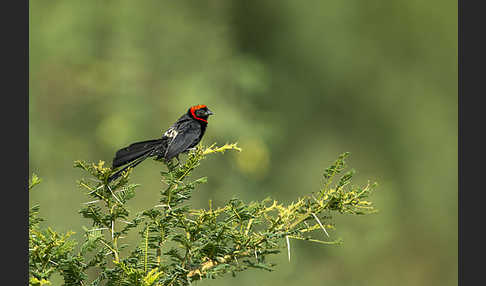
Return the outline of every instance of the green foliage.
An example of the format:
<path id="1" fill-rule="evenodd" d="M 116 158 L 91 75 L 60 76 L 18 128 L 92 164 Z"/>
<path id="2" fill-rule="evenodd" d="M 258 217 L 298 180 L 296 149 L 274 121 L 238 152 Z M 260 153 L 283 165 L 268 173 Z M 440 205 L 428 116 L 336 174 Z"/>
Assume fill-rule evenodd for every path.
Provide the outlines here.
<path id="1" fill-rule="evenodd" d="M 160 192 L 160 203 L 132 216 L 127 203 L 135 196 L 137 185 L 129 183 L 130 168 L 115 183 L 106 181 L 114 170 L 104 167 L 102 160 L 98 164 L 75 161 L 74 166 L 88 173 L 92 177 L 78 181 L 79 186 L 89 199 L 79 212 L 85 218 L 92 222 L 91 228 L 84 228 L 84 241 L 75 252 L 76 242 L 70 239 L 72 232 L 60 235 L 49 228 L 45 230 L 39 230 L 38 206 L 31 208 L 29 216 L 29 265 L 30 285 L 45 285 L 56 270 L 63 276 L 66 285 L 187 285 L 196 280 L 218 277 L 227 273 L 235 274 L 250 268 L 256 268 L 271 271 L 275 265 L 268 261 L 267 256 L 281 252 L 282 247 L 287 249 L 290 261 L 290 239 L 306 240 L 327 245 L 341 244 L 341 240 L 331 240 L 327 231 L 335 228 L 331 218 L 333 213 L 358 215 L 372 213 L 376 211 L 367 199 L 375 185 L 350 186 L 353 171 L 342 174 L 346 166 L 345 159 L 349 153 L 342 154 L 324 173 L 325 182 L 323 188 L 318 191 L 299 198 L 287 206 L 269 198 L 262 201 L 246 203 L 236 198 L 219 207 L 213 207 L 210 200 L 208 209 L 192 209 L 188 202 L 197 186 L 206 182 L 207 178 L 190 179 L 191 173 L 208 154 L 223 153 L 227 150 L 242 150 L 235 144 L 227 144 L 220 147 L 200 147 L 189 153 L 184 164 L 167 163 L 167 171 L 161 171 L 162 180 L 166 186 Z M 138 230 L 138 244 L 130 250 L 128 245 L 120 243 L 132 230 Z M 87 272 L 90 268 L 96 270 L 97 277 L 89 283 Z M 40 181 L 34 174 L 28 190 Z M 332 180 L 340 175 L 338 183 L 333 186 Z M 127 247 L 126 255 L 120 252 Z"/>
<path id="2" fill-rule="evenodd" d="M 50 227 L 44 230 L 40 230 L 39 223 L 43 220 L 38 217 L 39 207 L 37 204 L 29 210 L 29 267 L 30 285 L 43 285 L 50 284 L 48 279 L 54 272 L 58 271 L 64 278 L 67 285 L 75 285 L 68 283 L 74 279 L 79 282 L 87 278 L 83 271 L 84 269 L 79 267 L 79 263 L 82 261 L 80 256 L 74 256 L 72 255 L 76 242 L 68 238 L 75 232 L 69 232 L 64 234 L 60 234 L 54 231 Z M 34 173 L 29 184 L 29 191 L 40 182 L 40 180 Z"/>

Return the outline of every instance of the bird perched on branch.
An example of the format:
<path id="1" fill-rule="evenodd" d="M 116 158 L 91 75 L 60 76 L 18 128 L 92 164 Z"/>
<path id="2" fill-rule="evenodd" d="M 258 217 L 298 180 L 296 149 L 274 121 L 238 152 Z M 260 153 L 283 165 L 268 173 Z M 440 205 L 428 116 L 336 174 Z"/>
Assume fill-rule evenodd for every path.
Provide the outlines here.
<path id="1" fill-rule="evenodd" d="M 164 159 L 168 161 L 175 157 L 179 160 L 178 155 L 183 152 L 186 152 L 197 145 L 201 140 L 205 132 L 208 122 L 209 116 L 215 114 L 205 105 L 196 105 L 189 108 L 187 112 L 183 115 L 163 134 L 162 138 L 138 142 L 132 144 L 117 151 L 113 160 L 112 167 L 114 169 L 124 165 L 127 165 L 110 176 L 108 180 L 109 182 L 119 177 L 124 171 L 130 167 L 134 167 L 139 164 L 144 160 L 149 157 L 157 156 L 157 159 Z"/>

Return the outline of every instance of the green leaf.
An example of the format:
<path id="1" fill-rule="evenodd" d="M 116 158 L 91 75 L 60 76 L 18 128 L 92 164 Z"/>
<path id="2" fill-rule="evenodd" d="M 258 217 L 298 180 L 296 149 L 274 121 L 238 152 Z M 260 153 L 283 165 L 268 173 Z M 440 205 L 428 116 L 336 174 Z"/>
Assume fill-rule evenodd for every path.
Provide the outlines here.
<path id="1" fill-rule="evenodd" d="M 29 181 L 29 188 L 28 186 L 29 191 L 35 186 L 42 182 L 42 178 L 41 180 L 35 173 L 33 173 L 31 179 Z"/>

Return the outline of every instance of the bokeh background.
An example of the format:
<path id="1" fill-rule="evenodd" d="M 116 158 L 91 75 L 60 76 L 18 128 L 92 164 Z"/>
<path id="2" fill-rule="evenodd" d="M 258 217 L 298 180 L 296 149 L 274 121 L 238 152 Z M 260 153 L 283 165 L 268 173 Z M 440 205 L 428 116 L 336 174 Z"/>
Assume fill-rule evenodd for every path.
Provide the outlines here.
<path id="1" fill-rule="evenodd" d="M 85 199 L 74 182 L 85 174 L 71 167 L 75 159 L 110 162 L 117 149 L 135 141 L 156 138 L 193 104 L 207 104 L 216 114 L 212 119 L 202 144 L 239 141 L 244 152 L 210 156 L 194 174 L 209 177 L 209 182 L 196 192 L 192 201 L 195 207 L 206 207 L 209 199 L 219 205 L 235 196 L 247 201 L 271 197 L 286 202 L 320 188 L 323 170 L 342 152 L 352 152 L 348 162 L 358 172 L 353 183 L 366 184 L 368 179 L 380 183 L 372 199 L 380 210 L 379 214 L 359 217 L 336 216 L 337 229 L 330 236 L 343 238 L 344 246 L 327 246 L 292 240 L 292 261 L 288 263 L 285 251 L 270 260 L 278 264 L 275 272 L 253 270 L 216 280 L 202 281 L 196 285 L 375 285 L 457 285 L 457 1 L 380 0 L 316 1 L 146 1 L 30 1 L 29 152 L 29 170 L 45 180 L 30 196 L 30 204 L 40 203 L 42 214 L 57 231 L 75 230 L 79 239 L 85 221 L 76 213 Z M 153 204 L 158 198 L 160 166 L 148 159 L 132 175 L 133 181 L 142 184 L 131 206 L 134 213 Z"/>

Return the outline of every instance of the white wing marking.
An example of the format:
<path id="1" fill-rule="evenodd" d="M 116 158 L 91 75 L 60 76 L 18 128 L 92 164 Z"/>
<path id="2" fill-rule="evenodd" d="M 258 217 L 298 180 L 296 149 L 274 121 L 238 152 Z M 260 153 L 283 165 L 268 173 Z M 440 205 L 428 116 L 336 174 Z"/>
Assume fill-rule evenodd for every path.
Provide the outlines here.
<path id="1" fill-rule="evenodd" d="M 172 127 L 168 129 L 164 134 L 165 137 L 174 138 L 176 137 L 178 133 L 175 128 Z"/>

